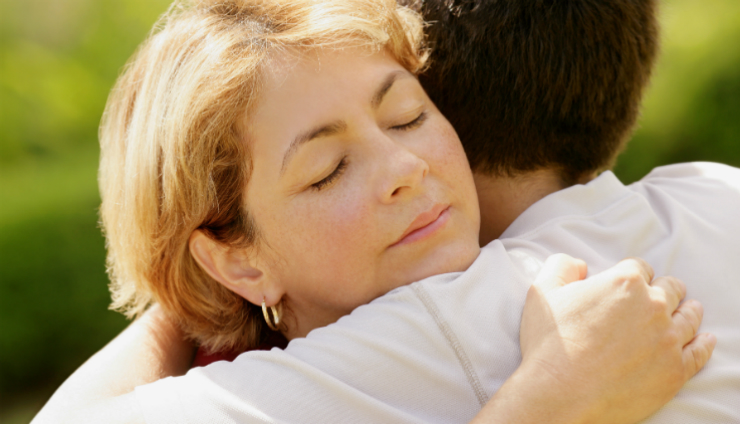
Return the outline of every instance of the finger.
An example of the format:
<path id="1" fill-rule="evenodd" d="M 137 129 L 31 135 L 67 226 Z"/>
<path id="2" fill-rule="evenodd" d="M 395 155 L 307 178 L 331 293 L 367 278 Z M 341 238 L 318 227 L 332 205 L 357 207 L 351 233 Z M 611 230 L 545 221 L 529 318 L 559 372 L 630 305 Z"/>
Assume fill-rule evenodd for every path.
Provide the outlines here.
<path id="1" fill-rule="evenodd" d="M 631 290 L 636 289 L 644 290 L 648 288 L 653 276 L 653 269 L 648 263 L 641 259 L 633 257 L 625 259 L 610 268 L 599 273 L 591 277 L 590 280 L 609 283 L 614 285 L 627 287 Z"/>
<path id="2" fill-rule="evenodd" d="M 565 254 L 555 254 L 547 258 L 534 283 L 534 285 L 538 287 L 544 292 L 548 291 L 585 278 L 587 273 L 587 266 L 585 262 Z"/>
<path id="3" fill-rule="evenodd" d="M 717 342 L 716 338 L 713 334 L 704 333 L 697 336 L 684 347 L 682 352 L 684 369 L 684 381 L 687 381 L 695 375 L 708 361 L 712 355 Z"/>
<path id="4" fill-rule="evenodd" d="M 691 341 L 697 333 L 703 317 L 703 306 L 698 301 L 690 300 L 680 305 L 672 315 L 672 319 L 678 330 L 681 338 L 680 341 L 682 345 Z"/>
<path id="5" fill-rule="evenodd" d="M 637 257 L 630 257 L 621 261 L 617 266 L 623 269 L 627 272 L 631 271 L 635 271 L 642 275 L 644 279 L 644 281 L 648 284 L 653 280 L 654 276 L 654 271 L 651 265 L 641 258 Z"/>
<path id="6" fill-rule="evenodd" d="M 661 290 L 665 297 L 667 310 L 671 313 L 677 309 L 681 301 L 686 297 L 686 286 L 682 281 L 674 277 L 667 276 L 663 277 L 659 277 L 649 284 L 654 288 Z"/>

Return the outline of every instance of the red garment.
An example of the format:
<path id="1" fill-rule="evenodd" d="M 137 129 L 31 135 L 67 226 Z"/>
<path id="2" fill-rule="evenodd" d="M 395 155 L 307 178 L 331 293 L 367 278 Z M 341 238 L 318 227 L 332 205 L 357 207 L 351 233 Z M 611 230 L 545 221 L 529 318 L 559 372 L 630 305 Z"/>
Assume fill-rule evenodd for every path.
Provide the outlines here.
<path id="1" fill-rule="evenodd" d="M 269 350 L 275 347 L 283 349 L 287 346 L 288 342 L 280 333 L 275 332 L 271 332 L 269 337 L 261 344 L 255 348 L 244 350 L 246 351 L 227 351 L 208 353 L 203 347 L 199 347 L 191 367 L 192 368 L 203 366 L 219 361 L 232 361 L 243 352 L 255 350 Z"/>

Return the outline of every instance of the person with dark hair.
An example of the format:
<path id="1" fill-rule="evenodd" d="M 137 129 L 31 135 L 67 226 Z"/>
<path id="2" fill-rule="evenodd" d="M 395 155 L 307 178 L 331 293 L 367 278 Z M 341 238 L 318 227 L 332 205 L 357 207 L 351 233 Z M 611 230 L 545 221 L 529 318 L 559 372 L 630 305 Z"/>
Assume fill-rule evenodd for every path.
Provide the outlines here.
<path id="1" fill-rule="evenodd" d="M 564 2 L 541 0 L 526 1 L 512 0 L 444 0 L 418 1 L 400 0 L 420 13 L 429 24 L 425 30 L 431 51 L 430 66 L 419 77 L 428 94 L 457 131 L 476 177 L 482 212 L 481 245 L 498 237 L 523 208 L 512 209 L 513 199 L 494 198 L 487 204 L 486 187 L 527 185 L 546 186 L 548 191 L 591 181 L 599 172 L 610 168 L 629 139 L 638 118 L 643 93 L 649 82 L 658 51 L 657 0 L 582 1 Z M 524 190 L 529 193 L 526 204 L 543 195 L 542 190 Z M 500 216 L 502 204 L 507 210 L 508 216 Z M 513 190 L 519 200 L 523 190 Z"/>
<path id="2" fill-rule="evenodd" d="M 734 304 L 740 296 L 738 258 L 740 223 L 725 211 L 740 209 L 740 170 L 713 164 L 690 164 L 658 169 L 637 184 L 626 188 L 607 170 L 633 128 L 656 51 L 657 28 L 654 1 L 470 1 L 426 0 L 412 4 L 430 21 L 431 66 L 419 78 L 459 131 L 475 176 L 483 221 L 480 253 L 464 272 L 450 272 L 396 287 L 334 323 L 292 340 L 285 350 L 244 353 L 232 363 L 222 362 L 132 389 L 129 385 L 98 403 L 85 404 L 91 416 L 135 417 L 150 423 L 205 422 L 469 422 L 580 422 L 631 423 L 650 416 L 689 380 L 674 399 L 647 420 L 658 423 L 740 422 L 740 313 Z M 425 128 L 425 120 L 441 125 L 434 108 L 416 110 L 401 121 L 379 125 L 372 112 L 387 92 L 406 107 L 423 97 L 410 77 L 411 97 L 391 88 L 404 69 L 386 56 L 338 50 L 311 52 L 309 65 L 289 54 L 271 62 L 284 71 L 248 88 L 271 94 L 250 109 L 273 134 L 331 105 L 331 117 L 363 116 L 363 125 L 342 119 L 294 140 L 328 137 L 352 128 L 361 136 L 347 137 L 374 154 L 341 159 L 328 175 L 310 186 L 317 192 L 341 179 L 352 160 L 370 160 L 363 189 L 386 175 L 378 170 L 389 163 L 405 170 L 404 189 L 424 180 L 430 171 L 400 149 L 385 157 L 372 142 L 381 132 Z M 98 372 L 110 379 L 148 381 L 178 373 L 186 359 L 176 324 L 154 308 L 71 378 L 38 423 L 77 402 L 105 384 L 88 384 Z M 206 274 L 255 305 L 249 284 L 263 275 L 240 246 L 209 244 L 200 228 L 191 234 L 188 248 Z M 133 99 L 119 103 L 119 136 L 132 137 L 132 127 L 149 119 L 170 124 L 160 131 L 181 131 L 179 121 L 160 120 L 146 108 L 125 109 L 161 92 L 135 89 L 149 71 L 159 76 L 162 67 L 132 65 L 120 91 Z M 391 247 L 431 239 L 449 218 L 444 205 L 418 217 Z M 211 43 L 182 55 L 167 55 L 174 70 L 209 71 L 220 68 L 187 65 L 200 52 L 204 64 L 216 57 L 214 35 L 197 32 Z M 438 133 L 414 133 L 412 152 L 433 157 L 438 168 L 459 162 L 454 154 L 440 155 Z M 670 274 L 685 280 L 691 295 L 708 307 L 703 329 L 719 336 L 697 335 L 703 309 L 694 301 L 680 302 L 687 290 L 677 279 L 654 277 L 650 268 L 633 259 L 608 267 L 626 256 L 645 257 L 659 275 Z M 279 172 L 280 162 L 266 159 L 267 144 L 282 140 L 252 131 L 257 180 L 268 161 Z M 152 374 L 120 377 L 109 369 L 132 351 Z M 279 52 L 307 49 L 315 42 L 292 34 L 276 40 L 295 43 Z M 280 308 L 267 309 L 262 298 L 266 326 L 281 331 Z M 209 114 L 197 128 L 216 132 L 228 141 L 235 131 L 221 130 Z M 353 284 L 331 286 L 320 298 L 345 299 Z M 585 259 L 595 276 L 561 287 L 565 283 L 586 278 L 585 264 L 554 253 L 561 252 Z M 159 173 L 114 173 L 108 178 L 157 178 Z M 286 214 L 275 207 L 255 220 L 269 223 Z M 240 106 L 244 90 L 213 90 L 217 96 L 231 95 Z M 215 79 L 207 77 L 190 94 L 202 95 Z M 172 172 L 184 156 L 170 163 L 173 181 L 196 173 Z M 366 23 L 371 10 L 342 15 Z M 376 36 L 392 26 L 380 25 L 381 30 L 367 31 L 383 42 L 395 38 Z M 694 379 L 688 380 L 710 357 L 716 341 L 716 355 Z M 145 167 L 153 164 L 145 150 L 136 150 Z M 142 139 L 162 142 L 142 125 Z M 322 19 L 311 19 L 323 31 L 335 28 Z M 281 18 L 316 17 L 321 15 L 277 13 Z M 179 110 L 186 119 L 199 118 L 176 106 L 161 111 Z M 292 21 L 274 27 L 277 33 L 294 27 Z M 169 84 L 163 95 L 188 87 Z M 187 159 L 209 165 L 210 155 Z M 215 183 L 205 178 L 198 181 L 206 191 Z M 218 202 L 197 202 L 204 208 L 217 209 Z M 174 48 L 178 45 L 159 42 L 153 49 Z M 276 189 L 270 186 L 259 193 L 266 199 Z M 183 40 L 192 43 L 199 38 L 186 31 Z M 105 180 L 107 189 L 117 192 L 122 187 Z M 218 18 L 216 24 L 249 21 Z M 346 147 L 346 138 L 326 145 Z M 393 74 L 375 78 L 390 65 Z M 237 36 L 235 51 L 246 46 Z M 344 10 L 335 3 L 326 12 Z M 445 265 L 433 258 L 430 267 Z M 161 197 L 149 196 L 155 207 Z M 316 225 L 335 224 L 326 218 Z M 199 133 L 185 129 L 183 137 Z"/>
<path id="3" fill-rule="evenodd" d="M 632 255 L 646 258 L 659 274 L 675 275 L 686 282 L 688 293 L 707 308 L 701 328 L 719 336 L 714 357 L 697 377 L 691 380 L 674 400 L 647 421 L 659 423 L 697 423 L 740 422 L 740 309 L 735 306 L 740 296 L 739 238 L 740 170 L 719 164 L 691 163 L 660 167 L 633 185 L 625 188 L 609 170 L 629 139 L 638 119 L 642 97 L 649 80 L 658 51 L 657 0 L 567 1 L 537 0 L 427 0 L 401 2 L 420 12 L 428 23 L 426 34 L 431 51 L 430 66 L 419 77 L 428 94 L 457 130 L 473 170 L 481 209 L 481 246 L 500 237 L 508 247 L 533 244 L 531 249 L 565 253 L 585 259 L 594 269 L 614 258 Z M 709 265 L 710 271 L 700 270 L 697 264 Z"/>
<path id="4" fill-rule="evenodd" d="M 420 75 L 420 80 L 428 93 L 455 128 L 467 152 L 471 167 L 475 172 L 499 176 L 511 176 L 545 168 L 556 168 L 564 187 L 592 178 L 596 172 L 609 167 L 630 136 L 638 117 L 642 95 L 649 81 L 658 50 L 657 1 L 561 1 L 475 0 L 455 2 L 433 0 L 423 2 L 419 11 L 429 23 L 425 30 L 431 50 L 430 67 Z"/>

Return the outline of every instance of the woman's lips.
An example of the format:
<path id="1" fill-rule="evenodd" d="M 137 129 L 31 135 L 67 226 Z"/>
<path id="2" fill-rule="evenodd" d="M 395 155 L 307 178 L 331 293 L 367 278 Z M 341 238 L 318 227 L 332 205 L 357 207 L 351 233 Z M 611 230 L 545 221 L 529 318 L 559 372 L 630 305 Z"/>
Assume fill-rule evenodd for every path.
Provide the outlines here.
<path id="1" fill-rule="evenodd" d="M 431 209 L 417 216 L 400 238 L 389 247 L 393 247 L 414 242 L 426 238 L 431 235 L 446 224 L 449 219 L 450 215 L 449 209 L 450 205 L 439 204 L 435 206 Z"/>

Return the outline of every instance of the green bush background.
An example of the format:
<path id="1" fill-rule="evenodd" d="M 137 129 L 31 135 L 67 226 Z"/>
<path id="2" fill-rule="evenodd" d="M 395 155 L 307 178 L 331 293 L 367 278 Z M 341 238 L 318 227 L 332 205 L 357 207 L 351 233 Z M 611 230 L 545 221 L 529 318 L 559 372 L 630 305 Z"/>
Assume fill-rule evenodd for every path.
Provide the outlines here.
<path id="1" fill-rule="evenodd" d="M 166 0 L 28 0 L 2 2 L 0 14 L 1 56 L 0 95 L 0 423 L 28 422 L 52 391 L 73 370 L 127 324 L 121 316 L 107 310 L 108 296 L 104 260 L 104 243 L 97 224 L 97 125 L 109 90 L 124 63 L 168 4 Z M 683 161 L 710 160 L 740 166 L 740 3 L 735 0 L 668 0 L 662 4 L 663 53 L 646 99 L 640 127 L 614 170 L 626 183 L 637 180 L 655 166 Z"/>

